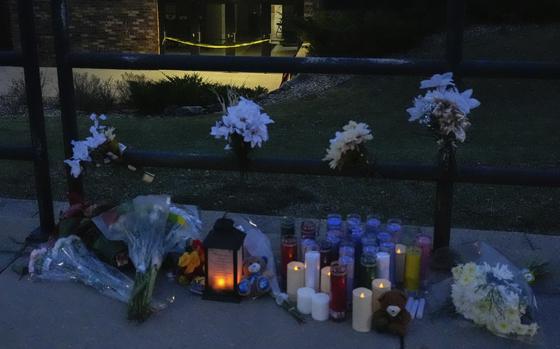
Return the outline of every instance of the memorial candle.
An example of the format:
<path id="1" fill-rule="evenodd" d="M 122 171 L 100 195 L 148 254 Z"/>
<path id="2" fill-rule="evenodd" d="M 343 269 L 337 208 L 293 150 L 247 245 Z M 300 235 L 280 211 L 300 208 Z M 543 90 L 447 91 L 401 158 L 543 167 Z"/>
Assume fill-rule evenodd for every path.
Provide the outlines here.
<path id="1" fill-rule="evenodd" d="M 345 266 L 346 270 L 346 276 L 347 282 L 346 280 L 347 294 L 347 299 L 348 305 L 349 307 L 352 299 L 352 291 L 354 288 L 355 275 L 355 271 L 354 267 L 355 263 L 354 258 L 349 256 L 341 256 L 339 259 L 339 263 L 344 266 Z"/>
<path id="2" fill-rule="evenodd" d="M 390 256 L 389 275 L 389 280 L 394 283 L 395 281 L 395 244 L 392 242 L 385 242 L 380 246 L 379 250 L 383 252 L 387 252 Z"/>
<path id="3" fill-rule="evenodd" d="M 401 237 L 402 231 L 402 221 L 399 219 L 392 218 L 394 219 L 388 219 L 386 227 L 386 231 L 392 235 L 393 241 L 394 243 L 399 242 Z"/>
<path id="4" fill-rule="evenodd" d="M 380 278 L 382 279 L 377 279 L 373 280 L 372 284 L 373 300 L 372 299 L 373 307 L 373 312 L 379 310 L 381 306 L 380 305 L 379 300 L 382 295 L 387 292 L 391 290 L 391 283 L 389 280 Z"/>
<path id="5" fill-rule="evenodd" d="M 360 332 L 369 332 L 371 329 L 371 323 L 373 311 L 372 304 L 372 298 L 373 294 L 371 290 L 364 288 L 360 287 L 353 290 L 352 324 L 353 330 Z"/>
<path id="6" fill-rule="evenodd" d="M 332 261 L 332 251 L 333 247 L 332 243 L 327 240 L 320 240 L 318 244 L 319 248 L 320 256 L 320 264 L 321 268 L 323 268 L 330 265 Z"/>
<path id="7" fill-rule="evenodd" d="M 346 268 L 342 265 L 337 262 L 331 264 L 331 278 L 330 310 L 330 314 L 331 318 L 335 321 L 344 321 L 346 317 L 347 301 L 346 272 Z"/>
<path id="8" fill-rule="evenodd" d="M 297 310 L 301 313 L 306 315 L 311 314 L 312 310 L 312 298 L 316 291 L 311 288 L 306 287 L 302 287 L 297 290 Z"/>
<path id="9" fill-rule="evenodd" d="M 305 254 L 305 286 L 314 290 L 318 291 L 320 287 L 320 253 L 317 251 L 310 251 Z"/>
<path id="10" fill-rule="evenodd" d="M 303 263 L 295 261 L 288 263 L 287 272 L 287 293 L 291 301 L 296 301 L 297 297 L 297 290 L 302 287 L 304 287 L 305 268 Z"/>
<path id="11" fill-rule="evenodd" d="M 389 253 L 385 252 L 378 252 L 376 256 L 377 256 L 377 277 L 383 279 L 389 279 L 390 277 L 390 261 L 391 257 Z"/>
<path id="12" fill-rule="evenodd" d="M 420 279 L 420 274 L 421 252 L 418 247 L 409 247 L 406 252 L 404 285 L 406 290 L 411 291 L 416 291 L 419 289 Z"/>
<path id="13" fill-rule="evenodd" d="M 406 246 L 402 244 L 397 244 L 395 247 L 395 280 L 397 284 L 402 284 L 404 281 L 405 262 L 406 256 Z"/>
<path id="14" fill-rule="evenodd" d="M 287 274 L 287 267 L 290 262 L 297 260 L 297 239 L 292 235 L 286 235 L 282 237 L 281 256 L 281 275 L 285 281 Z"/>
<path id="15" fill-rule="evenodd" d="M 377 264 L 376 255 L 373 253 L 364 253 L 361 257 L 360 263 L 361 265 L 359 273 L 359 279 L 358 286 L 363 287 L 370 287 L 377 274 Z"/>
<path id="16" fill-rule="evenodd" d="M 390 233 L 385 232 L 381 232 L 377 234 L 377 243 L 379 246 L 383 243 L 392 241 L 392 237 Z"/>
<path id="17" fill-rule="evenodd" d="M 313 319 L 317 321 L 324 321 L 328 320 L 329 316 L 329 305 L 330 299 L 328 294 L 322 293 L 317 293 L 312 296 L 312 307 L 311 314 Z"/>
<path id="18" fill-rule="evenodd" d="M 320 292 L 329 294 L 330 292 L 330 285 L 331 281 L 330 280 L 331 272 L 331 268 L 330 266 L 326 266 L 321 269 L 321 283 Z"/>
<path id="19" fill-rule="evenodd" d="M 332 213 L 334 214 L 329 214 L 327 217 L 327 221 L 326 225 L 327 231 L 334 230 L 342 230 L 342 217 L 340 214 Z"/>
<path id="20" fill-rule="evenodd" d="M 373 215 L 368 215 L 366 219 L 366 234 L 375 234 L 379 231 L 381 226 L 381 222 L 378 215 L 372 214 Z"/>
<path id="21" fill-rule="evenodd" d="M 416 238 L 416 246 L 420 248 L 421 254 L 421 261 L 420 278 L 423 283 L 427 281 L 429 274 L 429 269 L 430 261 L 432 246 L 432 241 L 431 237 L 424 234 L 419 234 Z"/>

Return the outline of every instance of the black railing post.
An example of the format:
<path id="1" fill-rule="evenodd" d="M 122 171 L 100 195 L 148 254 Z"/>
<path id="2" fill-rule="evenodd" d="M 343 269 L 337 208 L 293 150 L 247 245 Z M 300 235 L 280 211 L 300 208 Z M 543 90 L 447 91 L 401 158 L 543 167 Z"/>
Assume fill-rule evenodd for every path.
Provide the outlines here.
<path id="1" fill-rule="evenodd" d="M 271 30 L 271 2 L 268 0 L 264 0 L 260 2 L 260 17 L 259 22 L 261 37 L 261 39 L 265 39 L 270 38 Z M 266 57 L 271 55 L 272 46 L 269 42 L 261 43 L 261 55 Z"/>
<path id="2" fill-rule="evenodd" d="M 72 148 L 71 141 L 79 138 L 75 104 L 75 96 L 72 67 L 69 63 L 68 59 L 68 55 L 70 51 L 68 28 L 69 23 L 68 5 L 66 0 L 52 0 L 52 15 L 55 44 L 55 48 L 57 71 L 62 125 L 63 129 L 64 153 L 66 158 L 72 157 Z M 81 178 L 73 178 L 67 169 L 68 186 L 70 192 L 74 192 L 79 194 L 83 194 L 83 186 Z"/>
<path id="3" fill-rule="evenodd" d="M 31 142 L 33 153 L 34 174 L 40 222 L 40 229 L 32 234 L 33 239 L 45 240 L 51 233 L 55 224 L 54 219 L 47 145 L 41 86 L 41 81 L 34 18 L 33 0 L 19 0 L 18 5 L 19 22 L 21 37 L 22 63 L 24 70 L 24 75 L 30 130 Z"/>
<path id="4" fill-rule="evenodd" d="M 434 219 L 434 249 L 444 248 L 449 246 L 450 240 L 452 215 L 453 193 L 453 179 L 456 173 L 455 149 L 449 144 L 445 144 L 440 151 L 439 156 L 440 177 L 436 183 L 436 189 Z M 445 58 L 450 68 L 455 74 L 456 80 L 460 78 L 459 66 L 462 60 L 462 53 L 463 35 L 465 11 L 465 0 L 447 0 L 447 30 L 446 51 Z"/>
<path id="5" fill-rule="evenodd" d="M 230 1 L 225 2 L 225 25 L 226 45 L 234 45 L 237 40 L 236 35 L 237 37 L 237 3 Z M 236 56 L 236 47 L 231 48 L 226 48 L 225 51 L 227 56 Z"/>

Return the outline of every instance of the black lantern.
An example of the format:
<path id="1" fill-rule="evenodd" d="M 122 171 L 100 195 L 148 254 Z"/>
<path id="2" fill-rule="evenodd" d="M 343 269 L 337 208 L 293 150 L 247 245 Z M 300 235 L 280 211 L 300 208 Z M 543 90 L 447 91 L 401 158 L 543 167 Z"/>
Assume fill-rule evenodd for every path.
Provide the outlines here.
<path id="1" fill-rule="evenodd" d="M 238 294 L 238 285 L 242 277 L 243 255 L 243 244 L 245 237 L 245 233 L 235 228 L 233 220 L 225 218 L 221 218 L 216 221 L 213 228 L 209 233 L 203 243 L 205 250 L 205 290 L 203 294 L 203 299 L 233 302 L 239 302 L 241 298 Z"/>

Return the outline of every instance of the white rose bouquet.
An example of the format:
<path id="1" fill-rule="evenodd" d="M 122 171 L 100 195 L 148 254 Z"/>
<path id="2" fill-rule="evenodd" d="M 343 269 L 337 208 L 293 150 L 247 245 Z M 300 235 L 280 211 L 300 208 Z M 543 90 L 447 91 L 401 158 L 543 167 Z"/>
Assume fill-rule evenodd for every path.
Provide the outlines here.
<path id="1" fill-rule="evenodd" d="M 342 132 L 336 132 L 334 138 L 330 140 L 330 145 L 324 158 L 323 161 L 329 161 L 329 166 L 333 169 L 342 169 L 344 165 L 351 164 L 365 164 L 369 163 L 367 150 L 365 146 L 365 143 L 373 139 L 372 132 L 367 124 L 363 123 L 358 123 L 354 121 L 350 121 L 347 125 L 343 126 Z"/>
<path id="2" fill-rule="evenodd" d="M 221 120 L 216 122 L 215 126 L 212 127 L 210 134 L 217 139 L 225 139 L 227 143 L 225 147 L 226 150 L 233 150 L 239 160 L 241 169 L 243 174 L 247 170 L 249 159 L 248 157 L 251 150 L 257 147 L 261 147 L 263 143 L 268 141 L 269 137 L 268 130 L 268 125 L 274 122 L 266 113 L 262 112 L 262 108 L 254 102 L 245 98 L 236 96 L 232 91 L 228 91 L 228 104 L 220 97 L 218 97 L 224 113 Z"/>
<path id="3" fill-rule="evenodd" d="M 437 139 L 438 144 L 442 146 L 447 145 L 456 146 L 458 142 L 463 143 L 466 138 L 466 131 L 471 125 L 468 116 L 471 110 L 479 106 L 480 102 L 472 97 L 473 90 L 471 89 L 461 92 L 456 88 L 453 79 L 453 73 L 449 72 L 444 74 L 436 74 L 429 79 L 421 82 L 420 89 L 429 89 L 426 93 L 415 98 L 413 106 L 406 110 L 410 116 L 409 121 L 418 123 L 432 130 Z"/>

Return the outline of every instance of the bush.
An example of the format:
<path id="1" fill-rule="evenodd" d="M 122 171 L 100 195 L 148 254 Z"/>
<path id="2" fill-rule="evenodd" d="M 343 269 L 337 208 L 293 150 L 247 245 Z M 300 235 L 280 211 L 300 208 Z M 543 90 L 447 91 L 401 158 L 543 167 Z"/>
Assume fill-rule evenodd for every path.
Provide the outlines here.
<path id="1" fill-rule="evenodd" d="M 126 96 L 127 103 L 141 113 L 146 114 L 155 114 L 162 113 L 168 106 L 205 106 L 217 104 L 217 99 L 214 91 L 221 95 L 225 95 L 228 88 L 235 91 L 240 95 L 249 98 L 254 98 L 268 91 L 261 87 L 252 88 L 231 86 L 231 85 L 207 82 L 203 78 L 196 74 L 187 74 L 181 77 L 169 76 L 165 75 L 165 79 L 155 81 L 146 79 L 144 76 L 133 75 L 129 74 L 124 76 L 125 84 L 123 95 Z"/>
<path id="2" fill-rule="evenodd" d="M 6 110 L 10 114 L 19 114 L 27 112 L 27 99 L 25 81 L 23 77 L 18 79 L 14 79 L 12 80 L 7 92 L 2 99 L 2 103 Z M 43 90 L 46 83 L 45 76 L 41 74 L 41 87 Z"/>
<path id="3" fill-rule="evenodd" d="M 117 86 L 112 79 L 103 80 L 94 75 L 90 75 L 87 73 L 76 73 L 74 76 L 75 97 L 76 109 L 90 113 L 94 112 L 102 113 L 106 113 L 114 108 L 119 98 L 117 91 Z"/>

